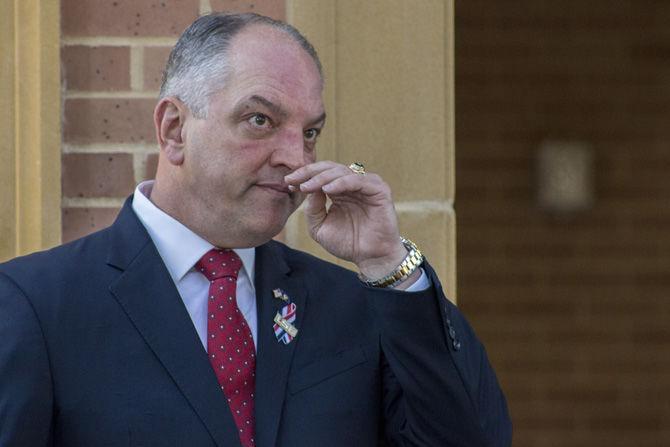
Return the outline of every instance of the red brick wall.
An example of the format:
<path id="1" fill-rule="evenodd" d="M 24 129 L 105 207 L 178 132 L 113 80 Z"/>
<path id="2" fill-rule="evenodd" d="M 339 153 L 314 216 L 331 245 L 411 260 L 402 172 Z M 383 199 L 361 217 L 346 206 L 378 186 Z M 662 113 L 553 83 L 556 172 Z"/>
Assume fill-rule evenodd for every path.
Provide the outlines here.
<path id="1" fill-rule="evenodd" d="M 285 0 L 61 0 L 62 26 L 62 54 L 64 101 L 62 173 L 63 199 L 63 240 L 68 241 L 108 225 L 113 221 L 121 204 L 137 183 L 154 175 L 157 155 L 152 118 L 164 64 L 171 47 L 185 27 L 200 14 L 211 10 L 253 11 L 281 19 L 285 18 Z"/>
<path id="2" fill-rule="evenodd" d="M 508 396 L 515 425 L 515 446 L 670 446 L 670 181 L 670 2 L 649 0 L 628 1 L 594 0 L 536 1 L 469 0 L 456 2 L 456 127 L 459 302 L 484 340 Z M 535 203 L 535 161 L 539 145 L 546 139 L 584 141 L 594 148 L 596 202 L 590 211 L 560 218 L 543 213 Z"/>

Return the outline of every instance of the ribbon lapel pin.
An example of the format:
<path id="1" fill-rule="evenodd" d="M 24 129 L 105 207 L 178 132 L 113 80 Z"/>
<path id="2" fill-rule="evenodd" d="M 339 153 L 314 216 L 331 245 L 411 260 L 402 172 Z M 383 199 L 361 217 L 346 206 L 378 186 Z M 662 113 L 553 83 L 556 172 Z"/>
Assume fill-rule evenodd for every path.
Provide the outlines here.
<path id="1" fill-rule="evenodd" d="M 275 314 L 273 329 L 277 340 L 285 344 L 289 344 L 294 339 L 298 332 L 298 329 L 293 324 L 296 319 L 296 312 L 297 308 L 295 303 L 291 302 L 289 297 L 280 289 L 273 289 L 273 295 L 274 297 L 288 303 Z"/>

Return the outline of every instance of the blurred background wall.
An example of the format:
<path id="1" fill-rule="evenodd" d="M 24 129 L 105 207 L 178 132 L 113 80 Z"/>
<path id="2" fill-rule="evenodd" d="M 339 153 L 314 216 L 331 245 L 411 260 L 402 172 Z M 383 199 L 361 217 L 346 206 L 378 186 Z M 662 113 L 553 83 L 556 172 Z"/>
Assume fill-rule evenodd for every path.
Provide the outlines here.
<path id="1" fill-rule="evenodd" d="M 458 302 L 484 340 L 507 394 L 515 423 L 515 446 L 669 446 L 670 438 L 670 2 L 655 0 L 514 0 L 468 0 L 456 2 L 456 211 L 458 218 Z M 568 181 L 586 158 L 586 207 L 560 212 L 540 202 L 538 196 L 549 174 L 540 167 L 542 148 L 579 148 L 563 162 L 572 168 L 562 174 Z M 559 160 L 552 168 L 560 173 L 563 168 Z"/>

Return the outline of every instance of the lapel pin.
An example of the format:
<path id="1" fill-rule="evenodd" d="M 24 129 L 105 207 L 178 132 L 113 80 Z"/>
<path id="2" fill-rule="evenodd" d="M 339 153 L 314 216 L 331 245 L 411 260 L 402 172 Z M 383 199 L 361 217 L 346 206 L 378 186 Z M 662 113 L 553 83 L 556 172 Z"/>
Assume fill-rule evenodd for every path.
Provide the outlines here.
<path id="1" fill-rule="evenodd" d="M 296 318 L 296 307 L 295 303 L 289 303 L 275 314 L 273 329 L 278 341 L 288 345 L 297 334 L 299 330 L 291 323 L 294 323 Z"/>
<path id="2" fill-rule="evenodd" d="M 273 290 L 273 294 L 274 298 L 279 299 L 280 299 L 285 302 L 290 302 L 290 300 L 288 296 L 282 289 L 278 288 L 274 289 Z"/>

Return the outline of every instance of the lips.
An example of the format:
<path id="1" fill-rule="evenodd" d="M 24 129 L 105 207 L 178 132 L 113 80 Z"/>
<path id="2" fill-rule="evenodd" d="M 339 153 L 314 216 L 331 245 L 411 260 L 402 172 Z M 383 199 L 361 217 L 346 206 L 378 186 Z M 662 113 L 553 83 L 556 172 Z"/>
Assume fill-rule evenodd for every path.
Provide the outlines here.
<path id="1" fill-rule="evenodd" d="M 255 184 L 257 185 L 257 186 L 275 191 L 281 193 L 290 194 L 290 191 L 287 184 L 282 182 L 263 182 Z"/>

